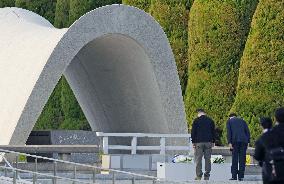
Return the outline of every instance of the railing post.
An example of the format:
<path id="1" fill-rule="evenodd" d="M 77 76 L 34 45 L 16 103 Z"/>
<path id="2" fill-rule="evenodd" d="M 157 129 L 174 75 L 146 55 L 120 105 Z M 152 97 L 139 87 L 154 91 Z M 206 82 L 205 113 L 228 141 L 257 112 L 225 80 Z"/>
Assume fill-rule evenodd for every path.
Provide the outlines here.
<path id="1" fill-rule="evenodd" d="M 73 178 L 75 180 L 76 180 L 77 176 L 76 178 L 76 171 L 77 173 L 76 169 L 76 165 L 74 165 Z M 73 181 L 73 184 L 77 184 L 75 183 L 77 182 Z"/>
<path id="2" fill-rule="evenodd" d="M 36 184 L 37 180 L 37 170 L 38 172 L 37 163 L 37 158 L 35 158 L 35 173 L 33 175 L 33 184 Z"/>
<path id="3" fill-rule="evenodd" d="M 19 156 L 17 154 L 16 159 L 16 169 L 18 169 L 18 164 Z M 16 178 L 18 178 L 18 170 L 16 170 Z"/>
<path id="4" fill-rule="evenodd" d="M 17 182 L 17 175 L 15 170 L 13 170 L 13 184 L 16 184 Z"/>
<path id="5" fill-rule="evenodd" d="M 54 175 L 52 182 L 53 180 L 53 184 L 56 184 L 57 182 L 57 177 L 56 179 L 57 171 L 57 163 L 55 160 L 54 165 L 53 175 Z"/>
<path id="6" fill-rule="evenodd" d="M 115 174 L 113 170 L 112 173 L 112 184 L 115 184 Z"/>
<path id="7" fill-rule="evenodd" d="M 166 149 L 165 150 L 166 144 L 166 142 L 165 137 L 161 137 L 160 140 L 160 154 L 165 155 L 165 151 Z"/>
<path id="8" fill-rule="evenodd" d="M 96 181 L 96 169 L 94 166 L 93 171 L 93 183 L 97 182 Z M 93 165 L 95 166 L 95 164 Z"/>
<path id="9" fill-rule="evenodd" d="M 132 180 L 132 184 L 135 184 L 135 177 L 133 176 Z"/>
<path id="10" fill-rule="evenodd" d="M 7 177 L 7 167 L 6 169 L 7 165 L 6 163 L 5 165 L 4 172 L 4 176 Z"/>
<path id="11" fill-rule="evenodd" d="M 136 154 L 137 150 L 137 137 L 133 137 L 131 143 L 131 148 L 132 146 L 131 153 L 132 154 Z"/>
<path id="12" fill-rule="evenodd" d="M 104 154 L 108 154 L 108 137 L 103 137 L 103 150 Z"/>

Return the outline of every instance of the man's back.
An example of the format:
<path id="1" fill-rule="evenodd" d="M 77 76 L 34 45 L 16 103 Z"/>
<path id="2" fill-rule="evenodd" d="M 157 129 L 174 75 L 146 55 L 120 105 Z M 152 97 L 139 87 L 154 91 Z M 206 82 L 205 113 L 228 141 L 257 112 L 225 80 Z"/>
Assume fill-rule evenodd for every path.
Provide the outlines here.
<path id="1" fill-rule="evenodd" d="M 250 133 L 248 127 L 246 123 L 243 119 L 235 117 L 230 119 L 229 119 L 227 123 L 227 134 L 228 142 L 231 143 L 235 143 L 239 142 L 248 143 L 250 142 Z"/>
<path id="2" fill-rule="evenodd" d="M 280 147 L 284 148 L 284 124 L 279 124 L 281 125 L 276 125 L 272 130 L 263 134 L 260 138 L 258 142 L 260 145 L 261 143 L 265 150 L 266 151 L 263 153 L 265 156 L 266 157 L 262 159 L 268 160 L 270 160 L 269 159 L 265 153 L 268 149 L 272 149 L 275 148 Z"/>
<path id="3" fill-rule="evenodd" d="M 264 173 L 264 180 L 268 180 L 269 177 L 272 172 L 272 166 L 269 164 L 270 160 L 270 159 L 267 153 L 271 150 L 271 149 L 280 147 L 284 148 L 284 124 L 282 124 L 275 126 L 273 129 L 263 134 L 256 142 L 255 147 L 256 145 L 255 152 L 255 156 L 254 154 L 255 159 L 259 161 L 261 165 L 263 163 L 264 170 L 263 175 Z M 281 183 L 282 184 L 284 182 L 275 182 L 275 184 Z"/>
<path id="4" fill-rule="evenodd" d="M 207 142 L 215 142 L 215 125 L 213 120 L 207 116 L 206 115 L 202 115 L 194 120 L 192 127 L 191 135 L 193 144 L 194 143 Z"/>

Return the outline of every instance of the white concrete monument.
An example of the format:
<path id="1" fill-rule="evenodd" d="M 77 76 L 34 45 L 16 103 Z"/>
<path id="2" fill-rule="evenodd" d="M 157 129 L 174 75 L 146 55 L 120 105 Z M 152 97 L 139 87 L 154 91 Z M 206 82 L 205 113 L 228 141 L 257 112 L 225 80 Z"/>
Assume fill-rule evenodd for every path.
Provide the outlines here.
<path id="1" fill-rule="evenodd" d="M 110 132 L 178 133 L 187 133 L 184 109 L 177 71 L 172 52 L 166 36 L 159 24 L 149 15 L 143 11 L 130 6 L 120 5 L 111 5 L 96 9 L 84 15 L 68 29 L 55 29 L 47 20 L 32 12 L 17 8 L 0 8 L 0 145 L 15 144 L 24 144 L 42 110 L 62 74 L 66 77 L 93 131 Z"/>

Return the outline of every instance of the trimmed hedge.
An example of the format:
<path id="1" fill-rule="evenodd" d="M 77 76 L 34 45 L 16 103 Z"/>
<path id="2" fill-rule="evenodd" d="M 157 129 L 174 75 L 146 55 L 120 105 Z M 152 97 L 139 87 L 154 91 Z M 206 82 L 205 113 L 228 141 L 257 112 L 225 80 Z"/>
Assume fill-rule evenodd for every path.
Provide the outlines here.
<path id="1" fill-rule="evenodd" d="M 15 0 L 0 0 L 0 8 L 7 7 L 14 7 L 15 5 Z"/>
<path id="2" fill-rule="evenodd" d="M 70 0 L 70 4 L 69 17 L 69 25 L 70 25 L 83 15 L 90 10 L 90 7 L 89 0 Z"/>
<path id="3" fill-rule="evenodd" d="M 64 120 L 61 125 L 60 123 L 59 129 L 76 129 L 91 130 L 91 128 L 87 120 L 86 119 L 84 114 L 76 98 L 65 77 L 62 77 L 61 88 L 61 101 L 62 109 L 64 116 Z"/>
<path id="4" fill-rule="evenodd" d="M 48 130 L 57 129 L 64 120 L 64 116 L 61 105 L 61 86 L 62 80 L 60 79 L 56 87 L 53 91 L 48 101 L 44 107 L 44 108 L 33 129 L 36 130 Z"/>
<path id="5" fill-rule="evenodd" d="M 55 15 L 54 26 L 58 28 L 65 28 L 69 26 L 69 11 L 70 3 L 69 5 L 70 0 L 57 0 Z"/>
<path id="6" fill-rule="evenodd" d="M 219 131 L 222 133 L 223 127 L 227 119 L 227 115 L 234 101 L 235 96 L 239 65 L 246 38 L 249 31 L 250 20 L 257 4 L 257 0 L 246 0 L 241 2 L 233 0 L 222 1 L 216 0 L 195 0 L 190 12 L 189 25 L 189 68 L 188 72 L 189 78 L 185 98 L 185 102 L 188 122 L 190 127 L 193 120 L 196 116 L 195 108 L 204 108 L 215 121 Z M 246 17 L 244 15 L 251 15 Z"/>
<path id="7" fill-rule="evenodd" d="M 16 0 L 15 2 L 15 6 L 18 7 L 26 9 L 34 12 L 42 16 L 48 20 L 49 22 L 53 24 L 54 22 L 55 11 L 56 5 L 56 0 Z"/>
<path id="8" fill-rule="evenodd" d="M 259 116 L 273 116 L 276 108 L 280 106 L 284 106 L 284 4 L 283 0 L 261 0 L 254 15 L 249 36 L 246 45 L 241 62 L 236 99 L 231 111 L 235 111 L 242 116 L 249 124 L 252 135 L 252 142 L 254 143 L 255 139 L 260 135 L 261 131 L 259 124 Z"/>
<path id="9" fill-rule="evenodd" d="M 188 55 L 187 53 L 188 49 L 188 15 L 191 5 L 190 1 L 186 0 L 152 0 L 150 9 L 150 13 L 160 24 L 163 28 L 168 38 L 175 57 L 177 67 L 181 86 L 183 94 L 184 94 L 187 81 L 187 77 Z"/>
<path id="10" fill-rule="evenodd" d="M 145 11 L 145 12 L 149 12 L 150 7 L 151 3 L 151 0 L 122 0 L 122 3 L 128 5 L 133 6 Z"/>

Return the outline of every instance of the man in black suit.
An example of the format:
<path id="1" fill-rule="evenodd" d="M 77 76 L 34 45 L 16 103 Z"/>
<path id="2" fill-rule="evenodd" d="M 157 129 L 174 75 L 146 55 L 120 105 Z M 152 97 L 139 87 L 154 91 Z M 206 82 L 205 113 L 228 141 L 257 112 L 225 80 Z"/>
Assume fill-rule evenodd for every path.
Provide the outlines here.
<path id="1" fill-rule="evenodd" d="M 232 151 L 232 164 L 231 168 L 232 178 L 229 180 L 235 180 L 239 179 L 241 181 L 243 180 L 244 176 L 245 169 L 246 153 L 247 148 L 250 141 L 250 132 L 248 127 L 246 123 L 243 119 L 237 117 L 236 113 L 232 113 L 229 115 L 229 119 L 227 122 L 227 138 L 230 148 Z"/>
<path id="2" fill-rule="evenodd" d="M 202 171 L 202 158 L 204 155 L 205 163 L 205 167 L 204 180 L 209 180 L 211 168 L 211 161 L 212 147 L 214 146 L 215 140 L 215 125 L 213 120 L 207 116 L 204 110 L 202 109 L 197 109 L 198 116 L 193 122 L 191 133 L 191 136 L 194 150 L 194 154 L 196 166 L 196 176 L 195 180 L 201 180 L 203 174 Z"/>
<path id="3" fill-rule="evenodd" d="M 268 152 L 274 148 L 276 148 L 280 147 L 284 148 L 284 108 L 282 107 L 283 108 L 278 108 L 275 113 L 275 118 L 277 122 L 277 125 L 269 131 L 266 132 L 256 141 L 255 146 L 255 152 L 254 157 L 258 162 L 259 160 L 260 164 L 263 168 L 263 183 L 266 184 L 283 184 L 284 182 L 284 178 L 283 180 L 275 181 L 270 181 L 270 180 L 272 173 L 272 165 L 270 164 L 270 160 L 269 155 L 267 155 Z"/>

